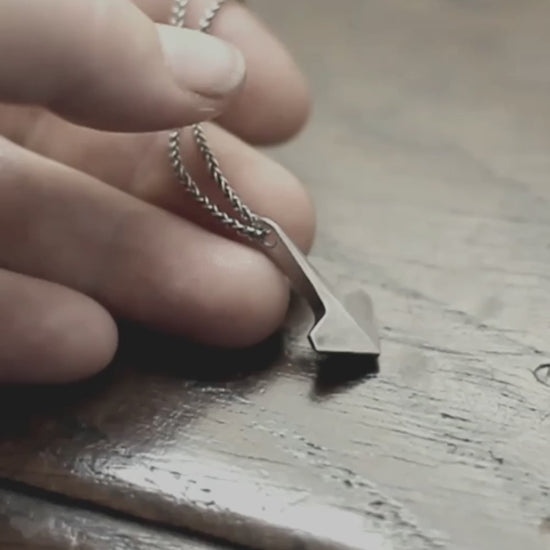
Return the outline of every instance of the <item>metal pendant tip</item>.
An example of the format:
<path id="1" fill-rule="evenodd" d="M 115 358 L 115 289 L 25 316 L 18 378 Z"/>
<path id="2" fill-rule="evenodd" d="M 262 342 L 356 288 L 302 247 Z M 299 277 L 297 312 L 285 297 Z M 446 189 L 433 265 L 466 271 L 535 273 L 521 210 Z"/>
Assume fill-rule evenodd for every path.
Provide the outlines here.
<path id="1" fill-rule="evenodd" d="M 312 348 L 320 354 L 346 354 L 376 356 L 380 355 L 380 343 L 371 299 L 366 292 L 359 290 L 347 296 L 344 303 L 338 300 L 327 284 L 292 241 L 276 223 L 269 219 L 263 218 L 261 220 L 270 231 L 269 242 L 264 243 L 263 250 L 286 275 L 295 289 L 307 300 L 314 314 L 315 322 L 308 336 Z"/>

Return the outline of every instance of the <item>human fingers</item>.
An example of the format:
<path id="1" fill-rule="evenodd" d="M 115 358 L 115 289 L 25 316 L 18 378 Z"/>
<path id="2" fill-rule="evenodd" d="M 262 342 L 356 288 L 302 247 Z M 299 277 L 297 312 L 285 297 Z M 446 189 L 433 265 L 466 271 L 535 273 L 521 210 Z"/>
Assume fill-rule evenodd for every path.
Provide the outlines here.
<path id="1" fill-rule="evenodd" d="M 287 48 L 247 6 L 231 1 L 223 7 L 214 19 L 211 30 L 213 34 L 234 45 L 241 51 L 246 61 L 247 75 L 244 85 L 230 107 L 217 118 L 218 122 L 230 131 L 248 142 L 256 144 L 271 144 L 287 140 L 301 130 L 308 118 L 311 107 L 310 94 L 306 80 Z M 168 23 L 174 0 L 133 0 L 142 10 L 157 22 Z M 212 0 L 191 0 L 188 11 L 188 22 L 190 27 L 197 28 L 203 14 L 212 4 Z"/>
<path id="2" fill-rule="evenodd" d="M 0 324 L 2 331 L 0 342 L 0 383 L 58 383 L 79 380 L 97 372 L 109 363 L 116 349 L 117 337 L 116 325 L 111 317 L 102 307 L 87 296 L 57 284 L 5 270 L 0 268 Z"/>
<path id="3" fill-rule="evenodd" d="M 242 56 L 236 48 L 217 38 L 191 30 L 156 24 L 128 0 L 43 0 L 39 2 L 22 2 L 18 0 L 2 0 L 0 8 L 0 101 L 39 104 L 75 122 L 93 127 L 121 131 L 149 131 L 177 127 L 213 117 L 220 113 L 241 85 L 245 74 L 245 66 Z"/>
<path id="4" fill-rule="evenodd" d="M 280 326 L 286 312 L 289 294 L 285 280 L 266 256 L 250 247 L 219 236 L 189 221 L 146 203 L 85 174 L 21 148 L 4 139 L 0 144 L 3 180 L 0 190 L 0 265 L 5 269 L 54 282 L 74 289 L 91 297 L 101 304 L 113 315 L 139 322 L 161 330 L 180 334 L 207 344 L 240 347 L 255 344 L 268 336 Z"/>
<path id="5" fill-rule="evenodd" d="M 19 109 L 0 110 L 0 132 L 40 154 L 82 171 L 138 197 L 203 225 L 214 231 L 220 231 L 221 226 L 198 205 L 176 180 L 168 159 L 167 133 L 126 134 L 102 132 L 77 126 L 42 111 L 31 112 Z M 315 214 L 311 199 L 304 186 L 295 176 L 276 162 L 226 131 L 212 124 L 204 124 L 205 132 L 225 175 L 232 186 L 253 211 L 276 220 L 304 251 L 308 251 L 312 243 L 315 230 Z M 193 174 L 201 190 L 229 212 L 226 202 L 209 175 L 189 129 L 182 133 L 181 149 L 187 169 Z"/>

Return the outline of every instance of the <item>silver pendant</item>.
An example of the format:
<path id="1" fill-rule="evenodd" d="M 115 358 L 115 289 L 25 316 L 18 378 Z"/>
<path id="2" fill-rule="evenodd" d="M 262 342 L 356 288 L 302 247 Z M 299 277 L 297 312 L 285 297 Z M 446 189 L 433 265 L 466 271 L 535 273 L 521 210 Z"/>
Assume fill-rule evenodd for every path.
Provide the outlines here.
<path id="1" fill-rule="evenodd" d="M 345 305 L 338 300 L 327 284 L 308 261 L 305 256 L 279 226 L 269 218 L 260 218 L 261 222 L 269 229 L 270 233 L 262 248 L 264 252 L 281 270 L 286 275 L 296 291 L 306 299 L 314 315 L 314 324 L 308 335 L 308 339 L 313 349 L 321 354 L 347 354 L 371 356 L 378 356 L 380 352 L 379 338 L 371 300 L 368 294 L 361 290 L 356 291 L 347 297 Z"/>
<path id="2" fill-rule="evenodd" d="M 322 354 L 335 355 L 378 356 L 380 352 L 379 340 L 370 297 L 360 290 L 347 297 L 345 305 L 337 299 L 329 287 L 291 240 L 275 222 L 266 218 L 260 218 L 251 211 L 236 194 L 223 174 L 200 125 L 196 123 L 193 127 L 193 136 L 211 177 L 238 216 L 234 218 L 222 210 L 203 193 L 184 165 L 180 150 L 180 131 L 172 131 L 169 137 L 169 159 L 177 179 L 201 206 L 226 227 L 232 229 L 238 234 L 248 238 L 262 249 L 289 279 L 295 290 L 307 300 L 313 312 L 315 321 L 308 338 L 314 350 Z M 175 0 L 171 23 L 178 27 L 184 27 L 186 12 L 190 0 Z M 199 29 L 207 33 L 214 18 L 226 0 L 217 0 L 204 16 Z"/>

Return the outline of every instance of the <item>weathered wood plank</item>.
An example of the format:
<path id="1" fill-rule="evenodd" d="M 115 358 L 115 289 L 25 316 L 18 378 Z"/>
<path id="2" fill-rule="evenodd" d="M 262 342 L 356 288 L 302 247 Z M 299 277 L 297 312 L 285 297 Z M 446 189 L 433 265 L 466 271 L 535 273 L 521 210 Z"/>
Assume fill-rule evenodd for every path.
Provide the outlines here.
<path id="1" fill-rule="evenodd" d="M 171 534 L 159 529 L 141 526 L 132 522 L 113 518 L 97 512 L 82 510 L 71 505 L 56 504 L 34 496 L 28 496 L 12 490 L 0 489 L 0 549 L 5 550 L 176 550 L 223 550 L 223 546 L 200 542 L 183 534 Z"/>
<path id="2" fill-rule="evenodd" d="M 549 359 L 550 263 L 550 71 L 548 62 L 550 3 L 544 1 L 360 0 L 262 1 L 254 3 L 297 53 L 312 81 L 317 104 L 310 129 L 291 145 L 272 152 L 309 183 L 319 207 L 320 232 L 314 260 L 343 291 L 360 282 L 372 293 L 382 326 L 382 353 L 379 376 L 336 383 L 305 346 L 302 310 L 290 317 L 283 348 L 267 346 L 258 354 L 232 356 L 198 353 L 175 341 L 143 335 L 123 353 L 112 373 L 68 396 L 62 392 L 33 393 L 34 407 L 11 391 L 2 397 L 4 434 L 0 449 L 0 474 L 152 519 L 190 528 L 259 548 L 364 548 L 541 550 L 549 548 L 550 487 L 545 464 L 550 452 L 550 389 L 535 379 L 532 370 Z M 242 373 L 229 373 L 231 359 L 240 365 Z"/>

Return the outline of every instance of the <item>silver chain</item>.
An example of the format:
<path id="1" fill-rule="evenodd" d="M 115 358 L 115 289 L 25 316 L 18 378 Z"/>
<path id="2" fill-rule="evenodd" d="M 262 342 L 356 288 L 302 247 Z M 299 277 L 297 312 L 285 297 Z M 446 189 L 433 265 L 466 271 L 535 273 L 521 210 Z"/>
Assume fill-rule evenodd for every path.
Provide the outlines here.
<path id="1" fill-rule="evenodd" d="M 259 219 L 242 201 L 232 188 L 222 172 L 218 161 L 211 150 L 203 129 L 201 125 L 197 123 L 192 126 L 192 134 L 210 175 L 239 218 L 231 216 L 222 210 L 204 194 L 187 170 L 184 165 L 181 153 L 181 130 L 174 130 L 169 135 L 169 159 L 177 179 L 198 203 L 215 218 L 224 225 L 234 230 L 238 233 L 252 240 L 264 241 L 269 233 L 269 229 L 264 226 Z M 201 32 L 208 32 L 215 17 L 227 0 L 216 0 L 203 16 L 199 28 Z M 185 17 L 188 5 L 190 0 L 175 0 L 171 20 L 172 25 L 183 28 L 185 24 Z"/>

